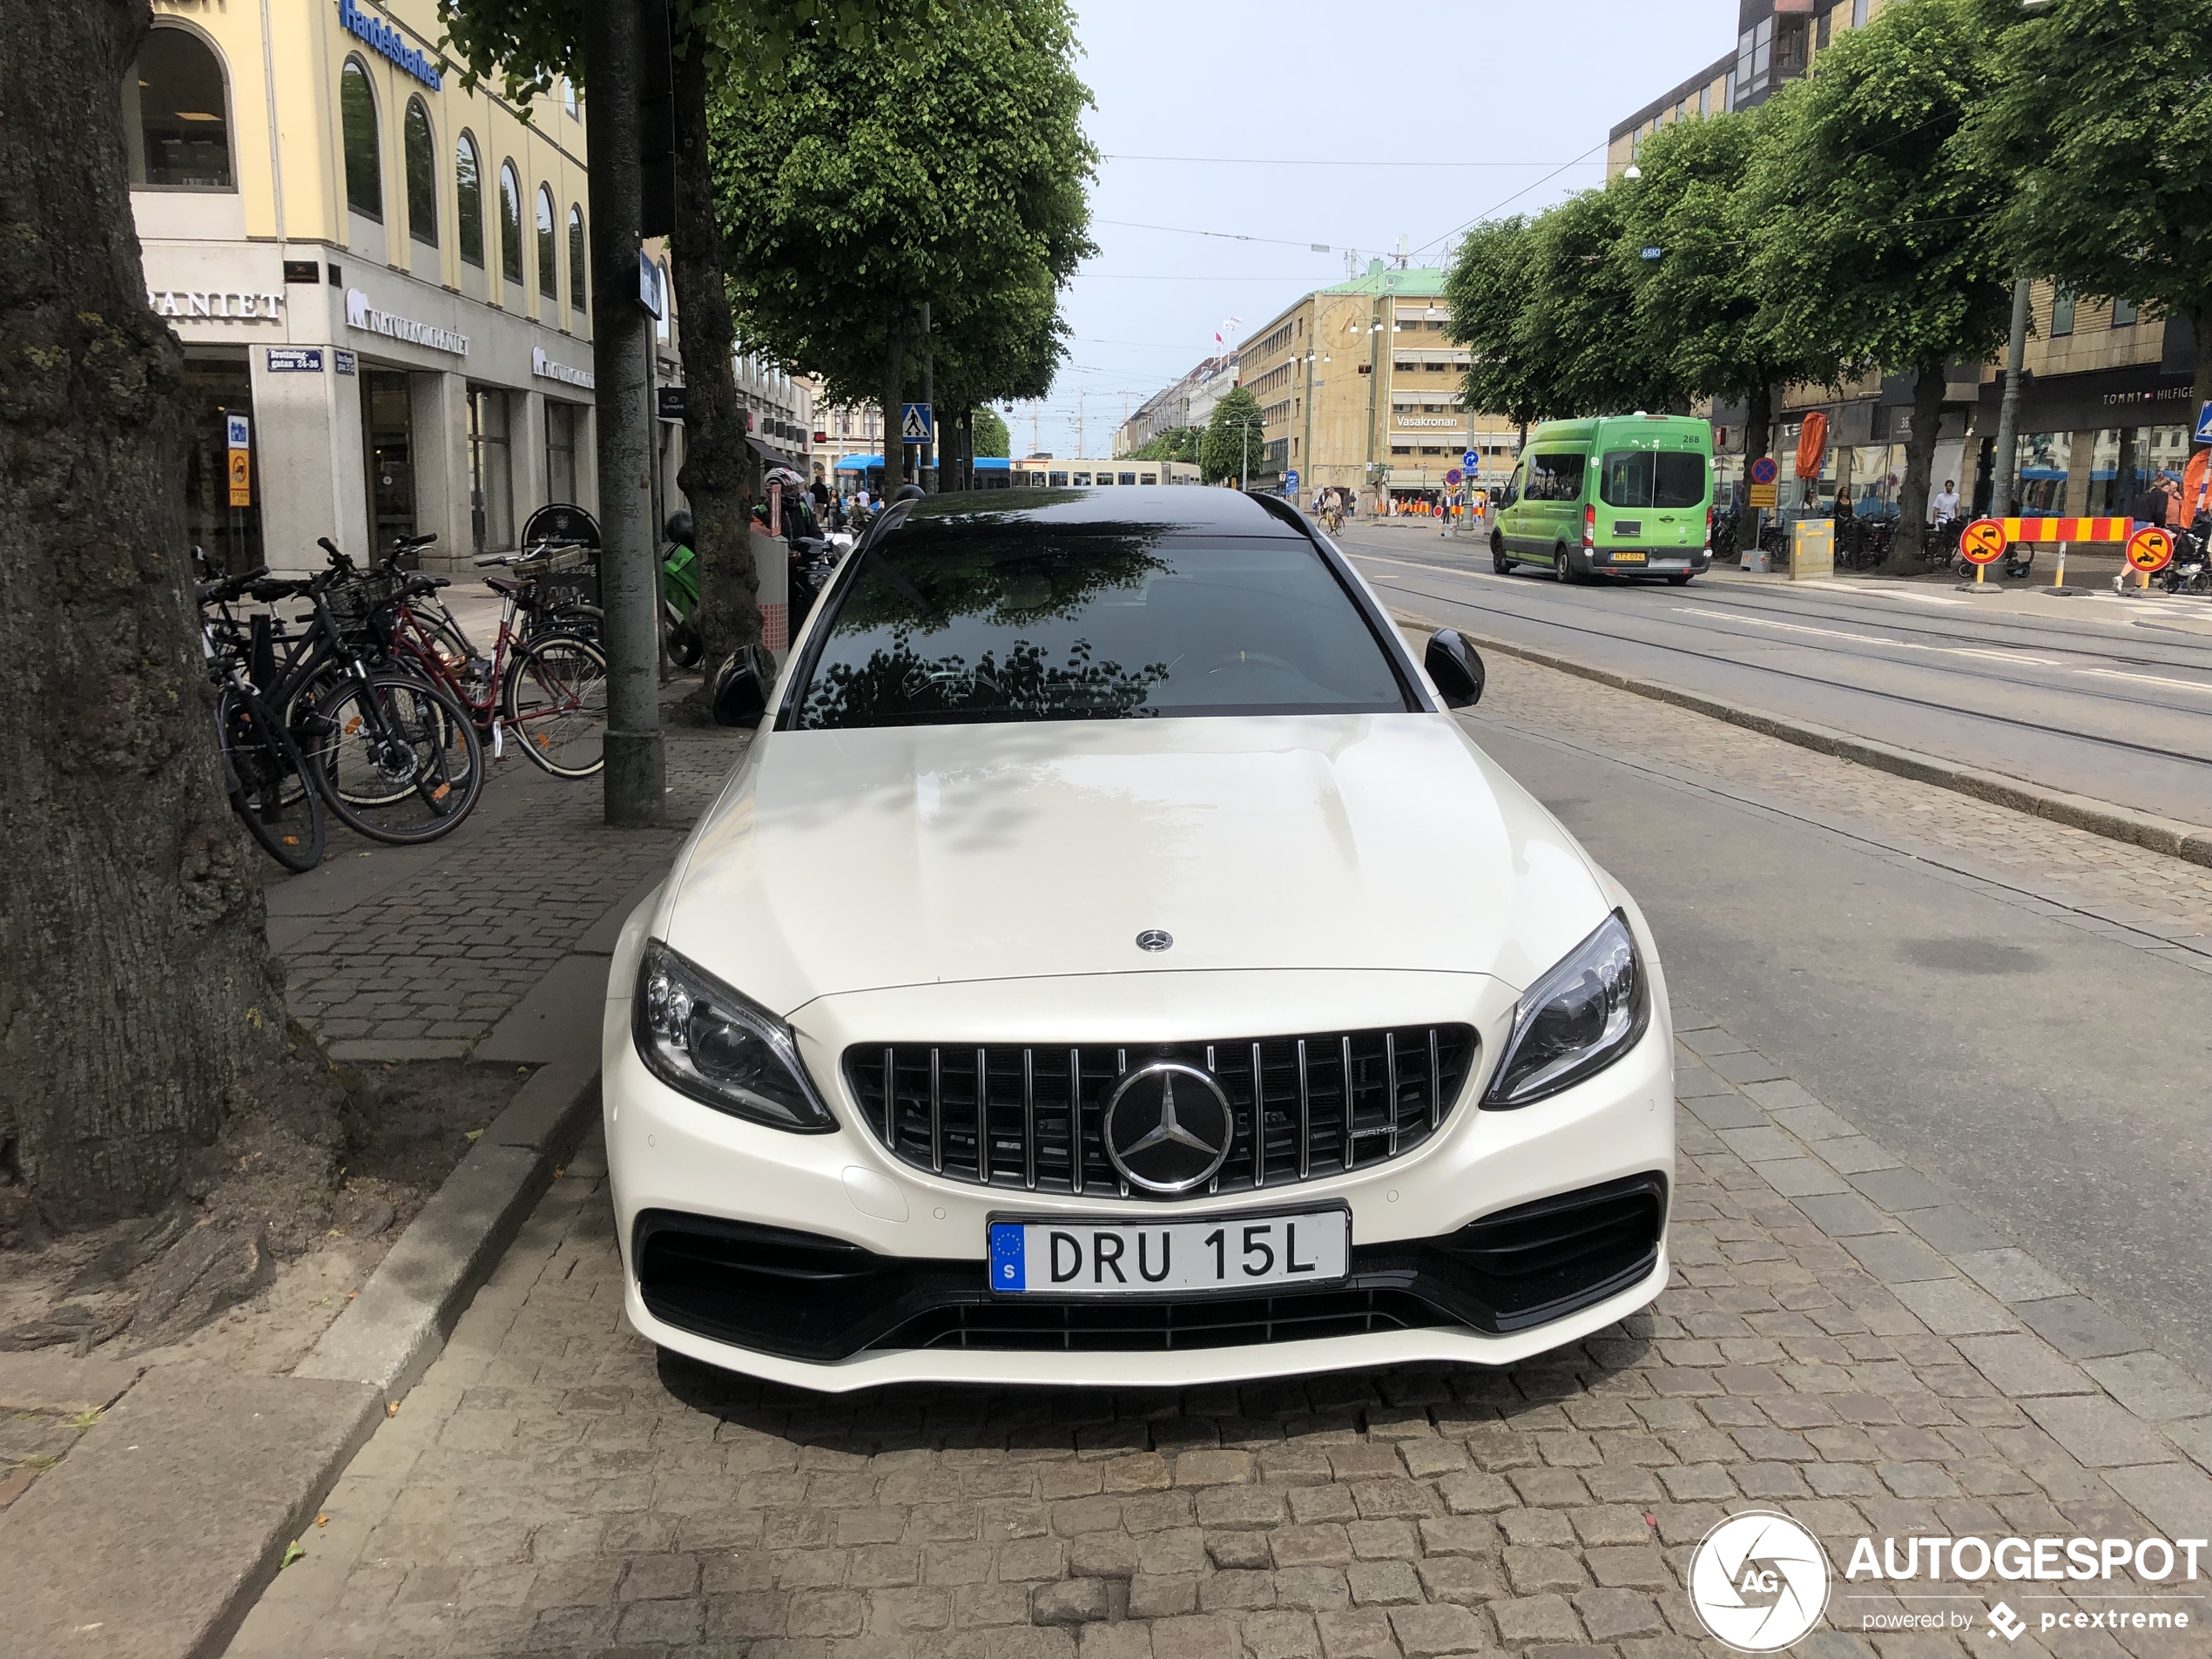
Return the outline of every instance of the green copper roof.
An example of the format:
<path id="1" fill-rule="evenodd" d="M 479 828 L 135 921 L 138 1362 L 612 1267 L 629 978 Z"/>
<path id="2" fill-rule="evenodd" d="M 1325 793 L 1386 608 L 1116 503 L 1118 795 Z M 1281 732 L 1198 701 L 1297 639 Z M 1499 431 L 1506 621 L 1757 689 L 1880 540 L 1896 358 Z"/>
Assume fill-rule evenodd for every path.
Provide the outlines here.
<path id="1" fill-rule="evenodd" d="M 1332 294 L 1395 294 L 1402 296 L 1429 298 L 1442 296 L 1447 273 L 1440 268 L 1425 267 L 1399 268 L 1372 261 L 1368 273 L 1318 291 Z"/>

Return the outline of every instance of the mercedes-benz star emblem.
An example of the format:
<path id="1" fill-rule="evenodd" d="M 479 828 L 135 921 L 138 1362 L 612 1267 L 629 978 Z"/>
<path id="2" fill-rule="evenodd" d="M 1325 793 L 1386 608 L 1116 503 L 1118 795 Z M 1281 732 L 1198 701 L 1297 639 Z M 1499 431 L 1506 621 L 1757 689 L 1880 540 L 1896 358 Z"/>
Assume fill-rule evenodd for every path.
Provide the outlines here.
<path id="1" fill-rule="evenodd" d="M 1171 934 L 1158 929 L 1148 929 L 1137 934 L 1135 942 L 1140 949 L 1153 953 L 1163 952 L 1171 948 L 1174 941 Z"/>
<path id="2" fill-rule="evenodd" d="M 1134 1185 L 1156 1193 L 1185 1192 L 1210 1180 L 1226 1159 L 1233 1138 L 1234 1116 L 1220 1084 L 1205 1072 L 1179 1062 L 1158 1061 L 1131 1072 L 1122 1080 L 1106 1103 L 1101 1137 L 1112 1165 Z"/>

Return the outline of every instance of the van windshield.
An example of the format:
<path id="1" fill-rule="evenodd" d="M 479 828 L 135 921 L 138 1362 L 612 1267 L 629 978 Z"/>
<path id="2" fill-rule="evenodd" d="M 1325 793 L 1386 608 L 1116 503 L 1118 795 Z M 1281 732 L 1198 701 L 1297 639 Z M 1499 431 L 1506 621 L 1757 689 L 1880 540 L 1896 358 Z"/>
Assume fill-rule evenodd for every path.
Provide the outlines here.
<path id="1" fill-rule="evenodd" d="M 1705 497 L 1706 462 L 1702 454 L 1638 450 L 1608 452 L 1602 459 L 1600 496 L 1606 504 L 1616 507 L 1646 509 L 1685 509 L 1701 506 Z"/>

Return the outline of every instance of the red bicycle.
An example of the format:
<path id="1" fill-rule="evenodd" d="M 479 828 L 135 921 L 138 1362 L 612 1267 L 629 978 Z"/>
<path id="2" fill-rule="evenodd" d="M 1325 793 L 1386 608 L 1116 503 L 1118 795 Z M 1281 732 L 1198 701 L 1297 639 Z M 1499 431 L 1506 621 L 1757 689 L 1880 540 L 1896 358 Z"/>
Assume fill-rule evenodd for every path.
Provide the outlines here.
<path id="1" fill-rule="evenodd" d="M 389 612 L 388 648 L 396 658 L 411 663 L 460 701 L 496 758 L 502 752 L 504 734 L 512 731 L 525 755 L 552 775 L 573 779 L 594 775 L 603 769 L 607 711 L 607 664 L 603 651 L 587 637 L 546 624 L 556 607 L 538 594 L 538 570 L 524 576 L 486 577 L 486 584 L 504 599 L 495 646 L 488 657 L 477 651 L 457 621 L 435 597 L 445 578 L 411 575 Z M 479 564 L 517 565 L 519 555 L 478 560 Z"/>

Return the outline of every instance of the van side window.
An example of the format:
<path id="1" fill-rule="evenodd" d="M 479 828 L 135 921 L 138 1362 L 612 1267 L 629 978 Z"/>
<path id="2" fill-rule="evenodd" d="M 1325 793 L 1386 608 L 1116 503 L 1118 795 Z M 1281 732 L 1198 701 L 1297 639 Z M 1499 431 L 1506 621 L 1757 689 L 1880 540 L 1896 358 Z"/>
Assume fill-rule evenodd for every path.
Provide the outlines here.
<path id="1" fill-rule="evenodd" d="M 1528 464 L 1526 499 L 1530 501 L 1575 502 L 1581 498 L 1586 459 L 1581 453 L 1555 453 L 1534 455 Z"/>

